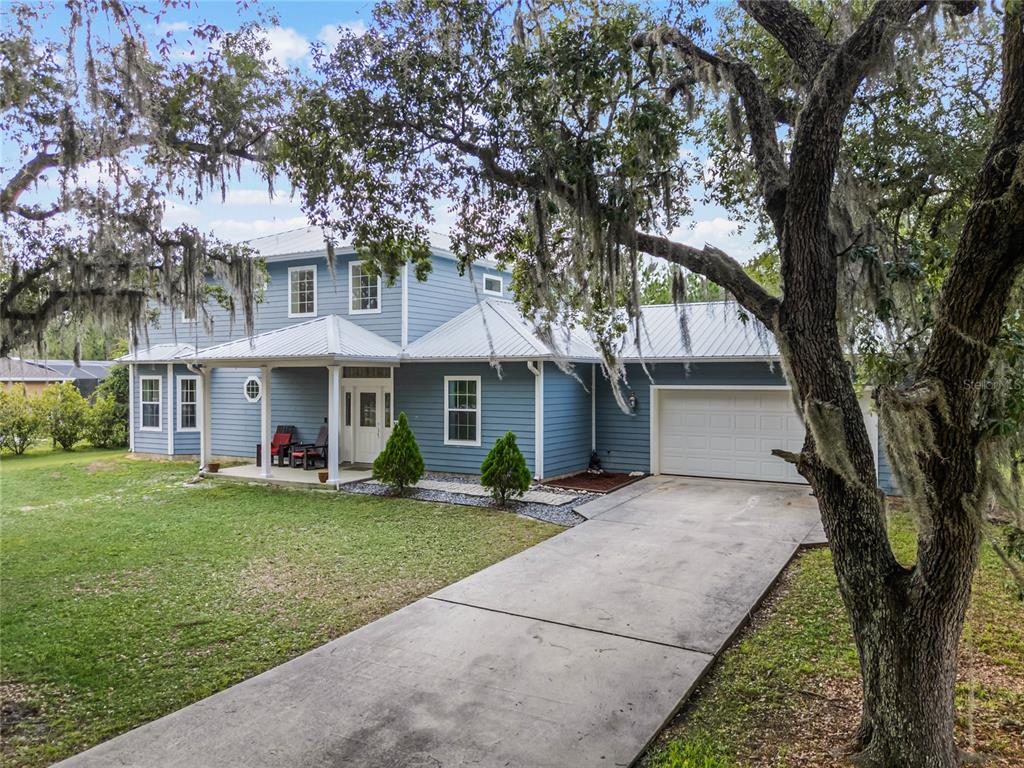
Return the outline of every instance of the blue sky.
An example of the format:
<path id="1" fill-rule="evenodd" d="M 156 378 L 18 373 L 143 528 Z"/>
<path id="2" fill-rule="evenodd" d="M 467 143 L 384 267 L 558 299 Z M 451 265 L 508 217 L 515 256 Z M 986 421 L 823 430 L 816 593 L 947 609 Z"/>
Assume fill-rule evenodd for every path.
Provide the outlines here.
<path id="1" fill-rule="evenodd" d="M 171 32 L 173 56 L 189 57 L 189 25 L 205 20 L 229 31 L 252 19 L 257 9 L 276 11 L 280 25 L 268 30 L 269 46 L 272 55 L 285 65 L 305 69 L 310 67 L 310 47 L 318 43 L 330 45 L 341 27 L 359 32 L 371 22 L 373 2 L 361 0 L 334 0 L 313 3 L 308 0 L 280 1 L 268 6 L 257 2 L 240 16 L 235 0 L 194 0 L 192 8 L 173 10 L 165 14 L 152 29 L 153 39 Z M 288 185 L 282 184 L 273 200 L 269 199 L 265 186 L 255 174 L 243 173 L 241 180 L 234 183 L 223 202 L 217 194 L 201 201 L 169 200 L 167 208 L 167 225 L 187 222 L 230 241 L 237 241 L 304 226 L 308 223 L 298 204 L 290 199 Z M 695 213 L 674 233 L 675 237 L 696 246 L 711 243 L 744 262 L 755 254 L 751 231 L 736 234 L 736 225 L 722 208 L 700 204 L 702 190 L 694 190 Z M 438 222 L 436 229 L 446 232 L 450 221 L 444 204 L 439 202 L 435 209 Z M 60 23 L 52 16 L 49 23 Z"/>

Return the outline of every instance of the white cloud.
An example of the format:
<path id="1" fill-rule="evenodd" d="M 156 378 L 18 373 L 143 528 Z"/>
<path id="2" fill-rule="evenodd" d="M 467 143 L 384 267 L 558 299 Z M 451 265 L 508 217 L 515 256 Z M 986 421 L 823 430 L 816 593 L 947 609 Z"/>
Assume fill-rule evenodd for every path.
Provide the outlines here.
<path id="1" fill-rule="evenodd" d="M 319 32 L 317 38 L 331 49 L 335 48 L 341 39 L 343 33 L 347 32 L 359 38 L 366 33 L 367 29 L 362 20 L 355 20 L 350 22 L 345 22 L 337 25 L 333 24 L 324 25 Z"/>
<path id="2" fill-rule="evenodd" d="M 265 30 L 264 35 L 268 44 L 268 56 L 284 66 L 306 59 L 309 53 L 310 45 L 308 40 L 291 27 L 272 27 Z"/>
<path id="3" fill-rule="evenodd" d="M 183 202 L 172 200 L 166 200 L 163 221 L 165 227 L 174 227 L 180 224 L 186 223 L 195 224 L 201 215 L 199 209 L 195 206 Z"/>
<path id="4" fill-rule="evenodd" d="M 728 250 L 725 246 L 729 240 L 737 236 L 738 224 L 723 217 L 716 217 L 711 219 L 697 221 L 676 230 L 673 235 L 681 239 L 687 244 L 696 247 L 701 247 L 706 243 Z"/>
<path id="5" fill-rule="evenodd" d="M 213 232 L 217 236 L 228 241 L 237 242 L 268 234 L 273 234 L 310 225 L 307 219 L 303 214 L 289 217 L 262 219 L 219 219 L 210 222 L 206 229 Z"/>
<path id="6" fill-rule="evenodd" d="M 156 30 L 162 33 L 172 32 L 183 32 L 191 29 L 190 23 L 186 21 L 177 21 L 173 22 L 164 22 L 156 25 Z"/>

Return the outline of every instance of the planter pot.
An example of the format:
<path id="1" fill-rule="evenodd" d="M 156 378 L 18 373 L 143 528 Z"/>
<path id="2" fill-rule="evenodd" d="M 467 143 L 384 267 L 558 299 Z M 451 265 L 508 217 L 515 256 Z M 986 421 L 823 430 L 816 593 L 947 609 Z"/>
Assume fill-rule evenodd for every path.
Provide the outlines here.
<path id="1" fill-rule="evenodd" d="M 216 462 L 212 462 L 207 465 L 207 470 L 211 473 L 215 473 L 219 472 L 220 467 L 220 463 Z"/>
<path id="2" fill-rule="evenodd" d="M 326 483 L 330 474 L 326 471 L 319 471 L 318 474 L 319 481 L 322 483 Z"/>

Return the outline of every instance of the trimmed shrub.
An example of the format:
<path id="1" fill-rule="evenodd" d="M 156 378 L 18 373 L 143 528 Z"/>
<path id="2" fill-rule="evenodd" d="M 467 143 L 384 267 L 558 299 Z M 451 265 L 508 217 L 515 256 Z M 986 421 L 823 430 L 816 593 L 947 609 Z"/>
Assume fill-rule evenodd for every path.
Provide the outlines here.
<path id="1" fill-rule="evenodd" d="M 38 397 L 36 401 L 46 432 L 52 439 L 55 444 L 59 445 L 65 450 L 72 450 L 74 445 L 81 439 L 85 427 L 89 408 L 88 403 L 71 381 L 48 385 Z"/>
<path id="2" fill-rule="evenodd" d="M 109 448 L 125 446 L 128 440 L 127 421 L 122 417 L 120 405 L 112 394 L 97 395 L 87 414 L 84 430 L 85 438 L 96 448 Z"/>
<path id="3" fill-rule="evenodd" d="M 481 466 L 481 481 L 484 486 L 489 488 L 495 500 L 504 506 L 511 496 L 520 496 L 530 487 L 531 473 L 522 453 L 518 447 L 515 434 L 508 431 L 503 437 L 498 439 Z"/>
<path id="4" fill-rule="evenodd" d="M 33 398 L 27 395 L 24 385 L 18 385 L 9 390 L 0 388 L 0 449 L 10 450 L 17 455 L 21 455 L 41 432 L 41 419 Z"/>
<path id="5" fill-rule="evenodd" d="M 410 427 L 405 412 L 400 412 L 393 431 L 383 451 L 373 463 L 373 477 L 389 486 L 395 491 L 400 493 L 421 479 L 424 472 L 424 463 L 414 434 Z"/>

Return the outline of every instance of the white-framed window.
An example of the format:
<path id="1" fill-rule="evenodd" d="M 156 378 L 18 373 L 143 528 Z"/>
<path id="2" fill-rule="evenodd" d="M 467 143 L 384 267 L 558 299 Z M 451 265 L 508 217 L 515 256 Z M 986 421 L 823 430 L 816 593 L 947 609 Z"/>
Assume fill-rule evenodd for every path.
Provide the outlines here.
<path id="1" fill-rule="evenodd" d="M 317 316 L 317 266 L 302 266 L 288 268 L 289 318 Z"/>
<path id="2" fill-rule="evenodd" d="M 445 376 L 444 441 L 445 445 L 458 445 L 477 446 L 481 445 L 480 426 L 481 401 L 480 392 L 481 380 L 479 376 Z"/>
<path id="3" fill-rule="evenodd" d="M 161 411 L 162 401 L 162 378 L 158 376 L 140 376 L 140 391 L 141 415 L 140 430 L 149 431 L 162 431 L 162 415 Z"/>
<path id="4" fill-rule="evenodd" d="M 381 287 L 382 281 L 379 275 L 373 276 L 364 265 L 363 262 L 353 261 L 349 265 L 349 289 L 350 297 L 349 314 L 358 314 L 381 313 Z"/>
<path id="5" fill-rule="evenodd" d="M 177 378 L 177 398 L 178 406 L 177 413 L 176 430 L 180 432 L 191 432 L 198 431 L 198 377 L 184 375 Z"/>
<path id="6" fill-rule="evenodd" d="M 182 307 L 181 313 L 180 322 L 187 324 L 191 324 L 197 322 L 197 307 L 192 307 L 194 308 Z"/>
<path id="7" fill-rule="evenodd" d="M 503 295 L 503 277 L 484 274 L 482 280 L 482 288 L 484 293 L 487 294 L 501 296 Z"/>
<path id="8" fill-rule="evenodd" d="M 246 400 L 251 403 L 259 402 L 261 395 L 261 382 L 258 376 L 249 376 L 245 381 L 243 387 L 243 394 Z"/>

